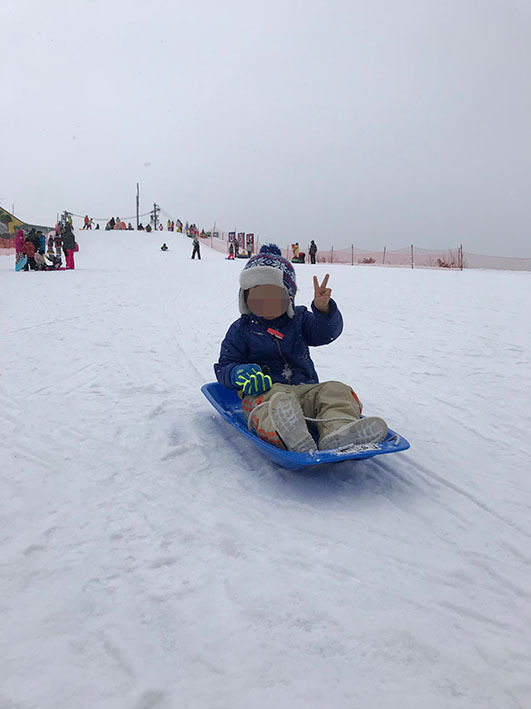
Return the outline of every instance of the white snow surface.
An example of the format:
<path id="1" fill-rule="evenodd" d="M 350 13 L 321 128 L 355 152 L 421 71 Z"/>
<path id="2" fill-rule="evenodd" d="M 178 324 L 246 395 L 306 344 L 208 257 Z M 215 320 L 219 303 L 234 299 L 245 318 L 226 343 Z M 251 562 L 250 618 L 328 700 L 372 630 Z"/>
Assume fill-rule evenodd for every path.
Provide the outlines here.
<path id="1" fill-rule="evenodd" d="M 330 285 L 346 322 L 338 341 L 311 351 L 321 380 L 338 379 L 353 385 L 369 414 L 382 415 L 412 446 L 408 452 L 293 472 L 276 466 L 218 416 L 200 392 L 200 385 L 214 379 L 213 369 L 225 331 L 238 316 L 238 275 L 245 262 L 230 262 L 202 245 L 202 261 L 190 261 L 191 241 L 183 235 L 80 232 L 75 272 L 14 273 L 14 256 L 1 256 L 0 442 L 0 705 L 1 709 L 346 708 L 522 708 L 531 706 L 531 578 L 530 351 L 531 273 L 480 271 L 461 272 L 297 264 L 298 304 L 311 304 L 313 274 L 330 273 Z M 163 239 L 171 246 L 167 254 L 158 250 Z"/>

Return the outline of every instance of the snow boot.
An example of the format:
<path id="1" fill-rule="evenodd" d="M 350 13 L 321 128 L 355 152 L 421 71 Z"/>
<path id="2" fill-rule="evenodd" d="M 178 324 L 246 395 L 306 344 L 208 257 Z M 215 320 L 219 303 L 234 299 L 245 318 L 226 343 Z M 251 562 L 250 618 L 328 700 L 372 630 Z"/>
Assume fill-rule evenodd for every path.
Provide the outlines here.
<path id="1" fill-rule="evenodd" d="M 346 424 L 340 428 L 324 436 L 319 442 L 319 450 L 334 449 L 351 445 L 356 445 L 370 443 L 377 443 L 383 441 L 387 435 L 388 430 L 387 425 L 384 420 L 378 417 L 366 417 L 361 419 L 357 419 Z"/>
<path id="2" fill-rule="evenodd" d="M 269 402 L 269 406 L 268 413 L 277 433 L 284 444 L 287 450 L 295 452 L 311 452 L 317 449 L 315 442 L 308 429 L 303 413 L 302 409 L 297 399 L 293 396 L 282 392 L 274 393 Z"/>

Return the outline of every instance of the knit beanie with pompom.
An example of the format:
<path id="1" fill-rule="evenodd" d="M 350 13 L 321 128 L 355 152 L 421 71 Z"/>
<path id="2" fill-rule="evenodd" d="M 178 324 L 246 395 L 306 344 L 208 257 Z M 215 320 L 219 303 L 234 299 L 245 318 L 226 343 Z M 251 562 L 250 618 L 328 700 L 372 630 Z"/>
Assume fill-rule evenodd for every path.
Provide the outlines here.
<path id="1" fill-rule="evenodd" d="M 282 257 L 280 248 L 275 244 L 264 244 L 258 254 L 250 258 L 240 275 L 239 307 L 241 314 L 251 314 L 245 301 L 244 292 L 257 285 L 274 285 L 284 288 L 289 296 L 290 302 L 287 313 L 291 319 L 294 315 L 294 300 L 297 289 L 295 271 L 291 263 Z"/>

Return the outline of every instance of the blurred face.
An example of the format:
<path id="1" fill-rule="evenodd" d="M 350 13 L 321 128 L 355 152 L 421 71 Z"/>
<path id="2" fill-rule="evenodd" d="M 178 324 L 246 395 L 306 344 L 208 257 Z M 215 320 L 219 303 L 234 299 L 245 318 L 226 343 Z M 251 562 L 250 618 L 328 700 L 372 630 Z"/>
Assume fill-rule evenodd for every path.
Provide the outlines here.
<path id="1" fill-rule="evenodd" d="M 261 285 L 250 288 L 247 299 L 247 305 L 252 313 L 260 317 L 267 319 L 274 319 L 282 315 L 287 312 L 289 305 L 289 297 L 285 289 L 278 286 L 270 285 Z"/>

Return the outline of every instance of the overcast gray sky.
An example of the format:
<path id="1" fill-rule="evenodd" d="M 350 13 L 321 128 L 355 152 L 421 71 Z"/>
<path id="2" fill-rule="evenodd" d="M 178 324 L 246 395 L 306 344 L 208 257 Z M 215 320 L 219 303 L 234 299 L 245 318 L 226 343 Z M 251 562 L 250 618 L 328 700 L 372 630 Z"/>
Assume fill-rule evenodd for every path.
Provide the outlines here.
<path id="1" fill-rule="evenodd" d="M 51 223 L 62 209 L 105 218 L 134 215 L 136 182 L 140 182 L 142 211 L 148 211 L 154 200 L 173 215 L 205 227 L 254 231 L 281 244 L 315 238 L 322 247 L 398 248 L 413 243 L 421 247 L 446 249 L 462 243 L 466 250 L 489 254 L 531 256 L 531 4 L 526 0 L 260 0 L 209 0 L 133 2 L 129 0 L 5 1 L 0 4 L 0 74 L 2 90 L 0 204 L 27 221 Z"/>

